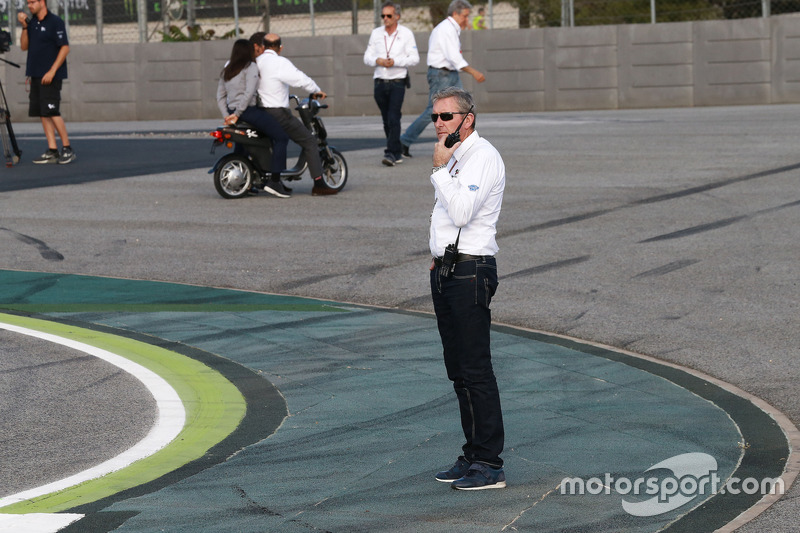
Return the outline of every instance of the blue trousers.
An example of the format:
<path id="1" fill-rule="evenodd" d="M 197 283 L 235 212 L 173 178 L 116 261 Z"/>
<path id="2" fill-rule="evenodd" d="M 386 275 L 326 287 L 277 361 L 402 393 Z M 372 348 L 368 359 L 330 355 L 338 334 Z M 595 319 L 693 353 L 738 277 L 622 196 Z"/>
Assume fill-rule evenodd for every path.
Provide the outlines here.
<path id="1" fill-rule="evenodd" d="M 262 109 L 255 106 L 250 106 L 241 114 L 240 119 L 253 125 L 256 129 L 270 137 L 273 142 L 273 150 L 271 164 L 271 170 L 272 174 L 279 173 L 287 168 L 287 149 L 289 137 L 277 120 Z"/>
<path id="2" fill-rule="evenodd" d="M 400 158 L 402 150 L 400 141 L 401 127 L 401 119 L 402 115 L 401 110 L 403 104 L 405 93 L 405 80 L 390 80 L 374 79 L 374 98 L 381 112 L 384 130 L 387 140 L 386 153 L 394 155 L 396 158 Z"/>
<path id="3" fill-rule="evenodd" d="M 490 338 L 491 314 L 489 306 L 498 284 L 496 261 L 494 257 L 457 263 L 453 274 L 449 278 L 441 275 L 441 268 L 435 267 L 431 272 L 431 289 L 434 308 L 443 348 L 445 365 L 448 377 L 452 381 L 459 405 L 462 428 L 466 441 L 462 448 L 464 457 L 470 462 L 480 462 L 496 468 L 502 467 L 503 461 L 500 457 L 504 444 L 504 428 L 498 388 L 491 361 Z"/>
<path id="4" fill-rule="evenodd" d="M 401 136 L 400 140 L 403 145 L 409 146 L 415 142 L 423 131 L 431 122 L 430 116 L 432 112 L 432 96 L 440 90 L 453 86 L 463 88 L 458 71 L 439 69 L 429 67 L 427 73 L 427 78 L 429 86 L 429 97 L 427 106 L 420 116 L 413 122 Z"/>

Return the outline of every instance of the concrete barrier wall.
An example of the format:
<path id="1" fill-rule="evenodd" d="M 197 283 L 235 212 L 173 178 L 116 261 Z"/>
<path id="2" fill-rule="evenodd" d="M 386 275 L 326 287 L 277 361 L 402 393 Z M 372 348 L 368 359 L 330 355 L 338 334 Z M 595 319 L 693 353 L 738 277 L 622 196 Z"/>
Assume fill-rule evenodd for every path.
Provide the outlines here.
<path id="1" fill-rule="evenodd" d="M 461 75 L 466 88 L 472 91 L 482 112 L 541 111 L 789 103 L 800 101 L 800 17 L 785 15 L 766 19 L 517 30 L 467 31 L 462 33 L 463 53 L 469 62 L 488 76 L 485 84 L 478 84 L 468 75 Z M 84 45 L 74 46 L 68 60 L 70 76 L 64 87 L 62 111 L 67 121 L 148 120 L 216 118 L 218 113 L 214 99 L 219 72 L 230 52 L 231 41 L 208 42 Z M 362 61 L 368 35 L 284 39 L 284 54 L 328 91 L 331 115 L 377 115 L 377 108 L 372 98 L 372 72 Z M 412 87 L 405 100 L 404 113 L 409 117 L 427 104 L 426 59 L 428 33 L 415 34 L 422 60 L 412 73 Z M 28 120 L 24 71 L 4 66 L 2 74 L 14 121 Z M 24 64 L 26 55 L 15 46 L 5 59 Z"/>

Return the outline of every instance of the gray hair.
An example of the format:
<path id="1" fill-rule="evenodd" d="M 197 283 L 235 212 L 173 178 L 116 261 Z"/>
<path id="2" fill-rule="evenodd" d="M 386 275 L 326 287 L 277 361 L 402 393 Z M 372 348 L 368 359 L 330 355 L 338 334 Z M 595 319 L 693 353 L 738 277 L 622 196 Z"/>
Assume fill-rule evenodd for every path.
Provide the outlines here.
<path id="1" fill-rule="evenodd" d="M 394 9 L 395 14 L 399 17 L 401 13 L 401 6 L 398 4 L 391 1 L 387 1 L 385 2 L 384 2 L 381 8 L 381 12 L 384 8 L 390 7 Z"/>
<path id="2" fill-rule="evenodd" d="M 452 16 L 455 12 L 460 14 L 462 10 L 468 9 L 472 10 L 472 5 L 466 0 L 454 0 L 449 4 L 448 11 L 448 16 Z"/>
<path id="3" fill-rule="evenodd" d="M 432 103 L 434 104 L 439 100 L 450 98 L 454 98 L 459 112 L 464 113 L 469 113 L 473 114 L 473 129 L 474 129 L 477 118 L 474 100 L 471 94 L 462 88 L 451 86 L 438 91 L 432 96 Z"/>

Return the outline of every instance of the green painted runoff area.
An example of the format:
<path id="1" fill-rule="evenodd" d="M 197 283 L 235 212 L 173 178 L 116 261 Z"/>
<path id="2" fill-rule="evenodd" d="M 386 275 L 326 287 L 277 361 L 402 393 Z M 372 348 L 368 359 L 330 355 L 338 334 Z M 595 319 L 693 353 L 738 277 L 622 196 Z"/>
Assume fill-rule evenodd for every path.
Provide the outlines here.
<path id="1" fill-rule="evenodd" d="M 450 466 L 459 453 L 462 439 L 456 400 L 441 361 L 441 346 L 433 316 L 284 296 L 156 282 L 0 270 L 0 310 L 109 331 L 132 332 L 205 352 L 246 368 L 278 388 L 289 415 L 274 433 L 179 481 L 156 487 L 134 498 L 111 499 L 92 518 L 120 526 L 114 531 L 155 532 L 170 524 L 172 530 L 215 531 L 498 531 L 505 527 L 520 531 L 655 531 L 700 519 L 717 528 L 744 510 L 746 502 L 702 495 L 685 505 L 654 516 L 629 516 L 620 503 L 637 498 L 612 491 L 578 495 L 561 493 L 564 478 L 641 478 L 651 466 L 674 456 L 695 452 L 713 456 L 722 479 L 755 464 L 765 475 L 782 466 L 740 446 L 751 426 L 774 442 L 775 453 L 785 455 L 773 426 L 751 413 L 742 421 L 724 405 L 738 405 L 732 395 L 681 371 L 659 367 L 610 350 L 503 326 L 494 328 L 492 340 L 493 358 L 502 398 L 506 430 L 505 467 L 509 488 L 475 493 L 456 491 L 432 479 L 436 471 Z M 168 375 L 183 392 L 197 389 L 179 378 L 193 372 L 183 358 L 172 367 L 169 353 L 151 351 L 147 366 Z M 103 338 L 103 342 L 136 357 L 127 341 Z M 220 386 L 216 393 L 230 399 L 236 393 Z M 205 426 L 216 426 L 219 419 L 210 418 Z"/>

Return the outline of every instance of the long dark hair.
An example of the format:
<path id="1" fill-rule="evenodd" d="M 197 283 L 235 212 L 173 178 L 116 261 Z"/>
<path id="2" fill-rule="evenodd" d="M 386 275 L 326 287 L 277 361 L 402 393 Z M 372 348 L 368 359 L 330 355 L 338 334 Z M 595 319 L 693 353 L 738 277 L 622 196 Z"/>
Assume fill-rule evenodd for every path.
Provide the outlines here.
<path id="1" fill-rule="evenodd" d="M 249 41 L 245 39 L 239 39 L 234 42 L 229 62 L 222 71 L 221 75 L 224 81 L 228 81 L 239 74 L 247 65 L 253 61 L 253 47 Z"/>

